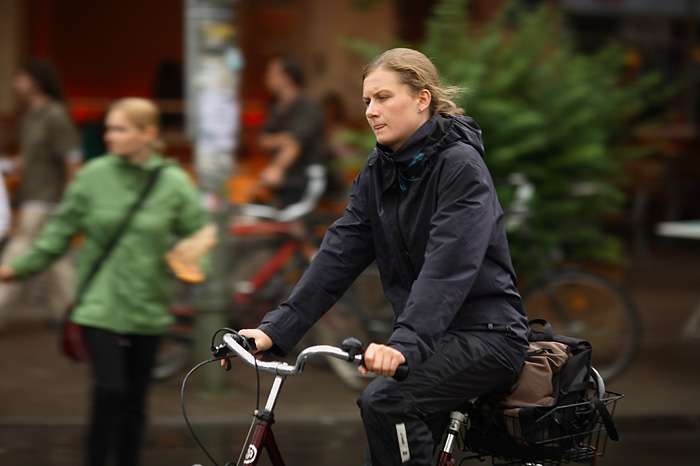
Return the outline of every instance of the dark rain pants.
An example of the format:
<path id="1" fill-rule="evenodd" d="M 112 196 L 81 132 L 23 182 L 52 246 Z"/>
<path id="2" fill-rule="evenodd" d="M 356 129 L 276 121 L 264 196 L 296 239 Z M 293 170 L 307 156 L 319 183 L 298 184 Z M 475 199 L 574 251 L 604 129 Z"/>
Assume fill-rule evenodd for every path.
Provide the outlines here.
<path id="1" fill-rule="evenodd" d="M 435 354 L 410 374 L 404 382 L 398 382 L 392 378 L 378 377 L 361 394 L 358 401 L 368 441 L 368 449 L 364 462 L 364 466 L 433 465 L 434 450 L 444 431 L 450 412 L 471 399 L 496 390 L 508 390 L 517 378 L 517 372 L 496 347 L 467 332 L 454 332 L 446 335 L 439 341 Z"/>
<path id="2" fill-rule="evenodd" d="M 86 466 L 105 466 L 110 453 L 116 453 L 118 466 L 138 466 L 141 446 L 146 417 L 145 410 L 147 392 L 151 379 L 151 373 L 160 337 L 156 336 L 137 335 L 125 337 L 119 337 L 110 331 L 89 327 L 85 327 L 85 336 L 92 355 L 92 372 L 93 376 L 92 411 L 88 436 Z"/>

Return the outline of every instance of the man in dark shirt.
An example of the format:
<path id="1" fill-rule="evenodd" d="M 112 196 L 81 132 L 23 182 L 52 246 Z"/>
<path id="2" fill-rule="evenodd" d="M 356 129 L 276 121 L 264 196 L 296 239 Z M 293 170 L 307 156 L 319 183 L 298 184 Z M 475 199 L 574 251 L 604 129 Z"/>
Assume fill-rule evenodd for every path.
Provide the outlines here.
<path id="1" fill-rule="evenodd" d="M 274 192 L 273 206 L 281 208 L 300 200 L 304 192 L 307 181 L 306 167 L 320 161 L 320 156 L 323 128 L 320 107 L 303 92 L 304 76 L 300 64 L 291 58 L 276 58 L 269 63 L 265 75 L 266 86 L 275 98 L 270 110 L 268 119 L 262 129 L 259 139 L 259 145 L 271 155 L 270 162 L 260 174 L 260 182 Z"/>

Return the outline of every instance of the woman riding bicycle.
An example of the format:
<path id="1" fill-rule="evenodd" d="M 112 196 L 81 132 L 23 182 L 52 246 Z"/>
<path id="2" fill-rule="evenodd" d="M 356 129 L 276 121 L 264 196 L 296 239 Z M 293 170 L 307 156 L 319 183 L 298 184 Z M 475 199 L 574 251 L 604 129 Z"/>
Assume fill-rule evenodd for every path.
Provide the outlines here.
<path id="1" fill-rule="evenodd" d="M 457 90 L 442 87 L 435 66 L 421 52 L 400 48 L 386 51 L 363 69 L 363 94 L 367 119 L 378 142 L 354 183 L 349 204 L 343 216 L 329 228 L 317 255 L 287 301 L 265 316 L 259 328 L 240 331 L 254 339 L 258 349 L 286 355 L 316 321 L 342 296 L 353 281 L 371 262 L 376 259 L 385 293 L 395 310 L 394 331 L 386 344 L 373 343 L 367 348 L 362 372 L 371 371 L 381 375 L 366 388 L 358 400 L 369 444 L 365 465 L 432 464 L 433 448 L 442 432 L 449 412 L 474 397 L 496 390 L 508 390 L 516 379 L 527 349 L 527 320 L 516 285 L 503 223 L 503 214 L 488 170 L 484 162 L 480 128 L 448 98 Z M 401 363 L 409 365 L 409 376 L 403 383 L 390 378 Z"/>

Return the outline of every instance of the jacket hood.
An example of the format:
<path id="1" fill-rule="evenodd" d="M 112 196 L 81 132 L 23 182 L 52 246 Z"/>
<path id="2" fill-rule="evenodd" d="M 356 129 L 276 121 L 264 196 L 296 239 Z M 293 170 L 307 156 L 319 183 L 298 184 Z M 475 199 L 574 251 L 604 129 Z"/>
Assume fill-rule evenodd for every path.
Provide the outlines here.
<path id="1" fill-rule="evenodd" d="M 484 144 L 481 139 L 481 130 L 472 117 L 460 115 L 436 115 L 432 118 L 437 118 L 437 129 L 429 136 L 426 146 L 426 150 L 430 149 L 431 153 L 437 152 L 457 142 L 462 142 L 468 144 L 478 151 L 482 158 L 484 155 Z"/>
<path id="2" fill-rule="evenodd" d="M 482 138 L 482 132 L 479 126 L 471 117 L 459 115 L 437 115 L 432 118 L 439 118 L 438 127 L 443 129 L 443 133 L 439 138 L 435 138 L 436 141 L 432 148 L 435 152 L 454 143 L 460 141 L 472 146 L 477 150 L 482 157 L 484 156 L 484 148 Z M 443 123 L 448 121 L 449 124 Z"/>

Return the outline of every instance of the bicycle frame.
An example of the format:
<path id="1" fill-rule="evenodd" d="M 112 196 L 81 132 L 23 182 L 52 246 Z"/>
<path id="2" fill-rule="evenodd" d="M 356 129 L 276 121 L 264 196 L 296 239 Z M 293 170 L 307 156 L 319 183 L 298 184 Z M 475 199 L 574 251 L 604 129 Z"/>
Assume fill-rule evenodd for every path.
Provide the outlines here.
<path id="1" fill-rule="evenodd" d="M 245 451 L 245 455 L 241 454 L 238 464 L 253 466 L 257 465 L 263 449 L 266 450 L 273 466 L 286 466 L 283 459 L 272 430 L 272 425 L 274 421 L 274 407 L 279 396 L 282 385 L 286 377 L 278 375 L 274 380 L 264 411 L 255 413 L 255 422 L 252 435 Z M 450 419 L 447 430 L 447 434 L 444 444 L 437 461 L 437 466 L 454 466 L 453 457 L 453 451 L 462 426 L 467 416 L 463 412 L 453 411 L 450 415 Z"/>
<path id="2" fill-rule="evenodd" d="M 263 448 L 267 451 L 273 466 L 284 466 L 285 464 L 271 428 L 274 421 L 274 407 L 279 396 L 281 388 L 286 377 L 279 375 L 275 377 L 271 391 L 263 411 L 253 413 L 256 419 L 251 439 L 245 451 L 245 456 L 239 459 L 238 464 L 250 465 L 253 466 L 257 465 Z"/>
<path id="3" fill-rule="evenodd" d="M 362 362 L 362 355 L 348 352 L 332 346 L 320 345 L 308 348 L 302 351 L 297 358 L 296 363 L 292 366 L 284 362 L 277 362 L 257 361 L 255 357 L 240 345 L 233 333 L 228 333 L 223 338 L 225 345 L 248 365 L 255 368 L 275 375 L 274 380 L 263 411 L 254 413 L 255 419 L 250 440 L 245 449 L 245 456 L 242 451 L 238 464 L 249 466 L 257 466 L 263 449 L 267 450 L 273 466 L 284 466 L 284 462 L 272 431 L 272 425 L 274 421 L 274 410 L 286 377 L 290 375 L 296 375 L 302 372 L 309 358 L 319 355 L 331 356 L 359 366 Z"/>
<path id="4" fill-rule="evenodd" d="M 466 419 L 467 415 L 459 411 L 453 411 L 450 415 L 446 438 L 442 449 L 438 457 L 437 466 L 454 466 L 453 457 L 453 450 L 460 432 L 461 427 Z"/>

